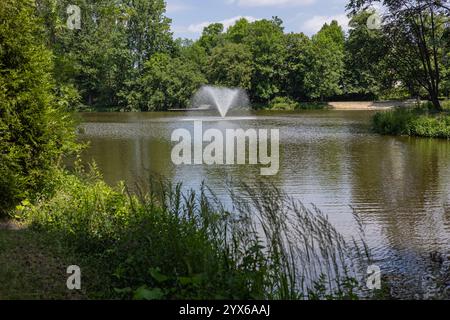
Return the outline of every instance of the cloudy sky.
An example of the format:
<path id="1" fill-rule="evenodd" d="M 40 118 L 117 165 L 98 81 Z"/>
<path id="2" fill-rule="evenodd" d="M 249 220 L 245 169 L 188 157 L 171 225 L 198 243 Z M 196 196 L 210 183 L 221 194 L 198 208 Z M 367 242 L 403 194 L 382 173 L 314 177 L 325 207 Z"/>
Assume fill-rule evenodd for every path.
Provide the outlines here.
<path id="1" fill-rule="evenodd" d="M 172 25 L 172 29 L 176 37 L 197 39 L 203 28 L 207 25 L 214 22 L 221 22 L 227 27 L 232 24 L 241 17 L 246 17 L 249 21 L 266 18 L 269 19 L 273 16 L 279 16 L 284 22 L 286 32 L 303 32 L 309 35 L 316 33 L 325 22 L 329 22 L 334 19 L 338 21 L 345 29 L 348 22 L 345 12 L 345 6 L 348 0 L 166 0 L 167 4 L 167 16 L 173 20 Z"/>

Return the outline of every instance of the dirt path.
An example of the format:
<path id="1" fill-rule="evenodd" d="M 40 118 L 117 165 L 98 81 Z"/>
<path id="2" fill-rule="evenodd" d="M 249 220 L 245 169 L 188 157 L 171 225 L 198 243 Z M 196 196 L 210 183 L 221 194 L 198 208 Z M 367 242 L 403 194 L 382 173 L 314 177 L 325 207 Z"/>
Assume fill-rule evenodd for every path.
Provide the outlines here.
<path id="1" fill-rule="evenodd" d="M 328 103 L 333 109 L 338 110 L 388 110 L 392 109 L 396 107 L 403 107 L 410 106 L 414 101 L 407 100 L 409 101 L 394 101 L 372 102 L 368 101 L 368 102 L 359 101 L 345 102 L 330 102 Z"/>

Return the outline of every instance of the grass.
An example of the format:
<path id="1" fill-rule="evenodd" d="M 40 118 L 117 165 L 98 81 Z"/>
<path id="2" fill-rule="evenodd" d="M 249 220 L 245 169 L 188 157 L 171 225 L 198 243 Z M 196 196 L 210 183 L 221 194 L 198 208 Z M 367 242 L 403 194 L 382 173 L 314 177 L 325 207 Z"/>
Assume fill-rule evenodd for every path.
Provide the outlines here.
<path id="1" fill-rule="evenodd" d="M 365 296 L 363 285 L 364 266 L 370 261 L 367 248 L 360 239 L 347 243 L 318 209 L 307 209 L 300 203 L 289 198 L 273 186 L 265 182 L 254 188 L 243 185 L 230 193 L 233 200 L 233 211 L 226 210 L 207 187 L 203 186 L 201 192 L 183 191 L 181 185 L 173 186 L 159 179 L 147 193 L 129 194 L 123 185 L 111 188 L 94 172 L 72 174 L 61 172 L 55 176 L 54 183 L 60 185 L 59 191 L 34 204 L 24 203 L 16 209 L 15 218 L 24 222 L 29 228 L 14 235 L 1 231 L 6 252 L 12 252 L 15 243 L 40 243 L 39 248 L 30 247 L 30 251 L 48 262 L 48 269 L 27 269 L 30 277 L 37 276 L 29 285 L 42 297 L 64 297 L 65 275 L 62 280 L 58 275 L 69 265 L 79 265 L 82 270 L 82 298 L 135 299 L 354 299 Z M 24 282 L 12 282 L 9 297 L 26 298 L 31 291 Z M 7 270 L 19 270 L 18 274 L 27 268 L 26 258 L 10 263 L 8 254 L 2 254 Z M 48 275 L 52 277 L 48 291 L 39 289 Z M 52 240 L 47 252 L 40 249 L 45 248 L 46 239 Z M 5 270 L 4 280 L 19 278 L 9 276 Z"/>
<path id="2" fill-rule="evenodd" d="M 22 229 L 24 230 L 0 230 L 0 300 L 11 299 L 81 299 L 85 298 L 83 291 L 68 291 L 65 284 L 67 275 L 65 273 L 67 266 L 71 265 L 71 259 L 61 246 L 52 239 L 48 238 L 45 234 L 34 232 L 30 230 Z"/>
<path id="3" fill-rule="evenodd" d="M 428 106 L 421 106 L 423 107 L 412 109 L 398 108 L 394 110 L 375 114 L 372 124 L 375 132 L 387 135 L 405 135 L 412 136 L 433 138 L 450 139 L 450 113 L 446 111 L 440 113 L 430 112 Z M 448 110 L 449 106 L 448 102 L 443 103 L 443 107 Z"/>

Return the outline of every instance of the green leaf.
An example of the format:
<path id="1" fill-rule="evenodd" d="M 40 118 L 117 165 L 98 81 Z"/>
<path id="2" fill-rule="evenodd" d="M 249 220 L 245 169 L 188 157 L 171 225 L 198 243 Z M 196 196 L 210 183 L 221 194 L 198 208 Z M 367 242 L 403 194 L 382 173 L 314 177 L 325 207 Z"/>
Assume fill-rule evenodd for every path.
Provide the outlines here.
<path id="1" fill-rule="evenodd" d="M 164 275 L 161 273 L 159 268 L 151 268 L 150 267 L 149 272 L 153 279 L 155 279 L 158 283 L 162 283 L 170 279 L 169 278 L 169 277 Z"/>
<path id="2" fill-rule="evenodd" d="M 158 288 L 155 288 L 151 289 L 145 286 L 142 286 L 135 291 L 133 298 L 135 300 L 159 300 L 163 298 L 164 294 L 162 290 Z"/>

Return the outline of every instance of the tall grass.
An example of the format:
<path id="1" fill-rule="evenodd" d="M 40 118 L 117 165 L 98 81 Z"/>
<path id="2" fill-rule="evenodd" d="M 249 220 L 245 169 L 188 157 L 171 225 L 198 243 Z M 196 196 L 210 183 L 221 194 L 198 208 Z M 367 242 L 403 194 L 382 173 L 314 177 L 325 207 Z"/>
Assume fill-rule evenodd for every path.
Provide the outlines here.
<path id="1" fill-rule="evenodd" d="M 373 118 L 373 128 L 377 133 L 389 135 L 405 135 L 422 137 L 437 138 L 450 139 L 450 114 L 446 113 L 437 114 L 428 112 L 428 110 L 422 108 L 410 109 L 399 108 L 391 111 L 377 113 Z"/>
<path id="2" fill-rule="evenodd" d="M 235 188 L 230 188 L 231 204 L 226 208 L 204 184 L 198 192 L 183 190 L 182 185 L 173 185 L 162 180 L 153 180 L 149 192 L 129 193 L 123 183 L 115 188 L 108 187 L 95 173 L 74 175 L 62 172 L 54 179 L 60 183 L 60 191 L 36 204 L 20 207 L 17 214 L 36 230 L 49 233 L 64 243 L 80 257 L 79 264 L 98 271 L 98 278 L 94 273 L 85 284 L 93 297 L 149 299 L 352 299 L 365 296 L 362 287 L 363 280 L 361 270 L 368 262 L 368 249 L 360 239 L 347 243 L 318 208 L 310 209 L 288 197 L 273 185 L 263 181 L 252 187 L 242 184 Z"/>

